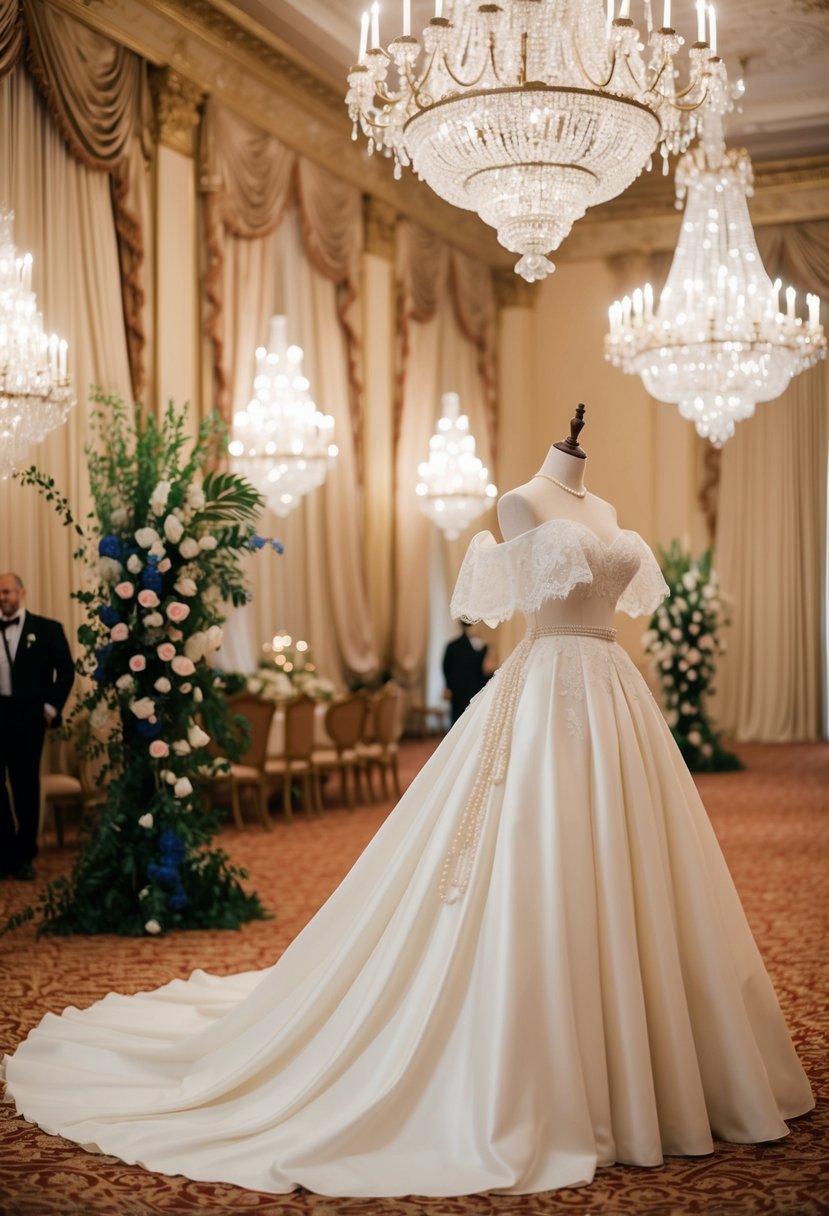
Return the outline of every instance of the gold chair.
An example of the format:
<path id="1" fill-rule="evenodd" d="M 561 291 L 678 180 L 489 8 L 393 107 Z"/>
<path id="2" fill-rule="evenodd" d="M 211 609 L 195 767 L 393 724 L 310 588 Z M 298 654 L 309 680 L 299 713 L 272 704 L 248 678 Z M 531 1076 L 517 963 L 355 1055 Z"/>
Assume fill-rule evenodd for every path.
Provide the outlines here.
<path id="1" fill-rule="evenodd" d="M 360 764 L 366 776 L 366 784 L 371 798 L 373 791 L 371 773 L 375 767 L 379 772 L 383 798 L 389 797 L 387 785 L 387 772 L 391 773 L 395 795 L 399 800 L 401 793 L 398 765 L 399 739 L 402 732 L 401 709 L 401 688 L 393 681 L 389 681 L 375 697 L 372 711 L 373 729 L 370 736 L 357 746 Z"/>
<path id="2" fill-rule="evenodd" d="M 264 827 L 270 831 L 272 827 L 268 813 L 268 774 L 266 770 L 268 736 L 275 708 L 274 702 L 243 692 L 228 698 L 228 707 L 230 715 L 239 715 L 247 719 L 250 729 L 250 737 L 247 749 L 237 762 L 228 762 L 227 770 L 214 773 L 211 779 L 212 787 L 220 789 L 229 782 L 232 814 L 237 828 L 244 827 L 241 808 L 241 789 L 252 788 L 257 799 L 260 816 Z"/>
<path id="3" fill-rule="evenodd" d="M 63 848 L 65 839 L 65 812 L 72 808 L 83 809 L 83 787 L 78 775 L 70 771 L 68 752 L 65 739 L 47 734 L 43 751 L 40 781 L 41 812 L 39 834 L 43 834 L 49 814 L 53 817 L 58 847 Z"/>
<path id="4" fill-rule="evenodd" d="M 264 768 L 269 779 L 278 778 L 282 781 L 282 795 L 284 815 L 287 821 L 292 818 L 291 788 L 294 777 L 301 777 L 303 796 L 303 809 L 307 815 L 313 808 L 321 813 L 322 809 L 318 775 L 313 766 L 311 757 L 314 750 L 315 700 L 306 694 L 301 694 L 285 704 L 284 742 L 282 755 L 268 757 Z"/>
<path id="5" fill-rule="evenodd" d="M 360 764 L 357 746 L 362 736 L 368 709 L 366 697 L 362 691 L 338 699 L 329 706 L 325 716 L 325 729 L 334 746 L 330 748 L 315 748 L 312 754 L 312 762 L 318 778 L 321 772 L 336 770 L 340 773 L 343 798 L 349 810 L 354 810 L 355 800 L 363 801 L 360 786 Z"/>

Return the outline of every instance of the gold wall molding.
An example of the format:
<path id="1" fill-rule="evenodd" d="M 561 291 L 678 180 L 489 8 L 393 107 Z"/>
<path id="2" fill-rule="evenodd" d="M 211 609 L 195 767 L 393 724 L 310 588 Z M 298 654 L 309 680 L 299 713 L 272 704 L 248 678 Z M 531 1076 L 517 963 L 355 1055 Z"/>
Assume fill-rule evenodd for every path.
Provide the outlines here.
<path id="1" fill-rule="evenodd" d="M 364 252 L 382 257 L 390 261 L 394 261 L 395 251 L 395 243 L 398 215 L 397 209 L 385 201 L 365 194 L 363 200 L 364 230 Z"/>
<path id="2" fill-rule="evenodd" d="M 154 108 L 154 136 L 157 141 L 174 150 L 189 156 L 194 155 L 194 132 L 200 120 L 199 109 L 204 95 L 199 87 L 180 74 L 175 68 L 150 66 L 149 82 Z"/>

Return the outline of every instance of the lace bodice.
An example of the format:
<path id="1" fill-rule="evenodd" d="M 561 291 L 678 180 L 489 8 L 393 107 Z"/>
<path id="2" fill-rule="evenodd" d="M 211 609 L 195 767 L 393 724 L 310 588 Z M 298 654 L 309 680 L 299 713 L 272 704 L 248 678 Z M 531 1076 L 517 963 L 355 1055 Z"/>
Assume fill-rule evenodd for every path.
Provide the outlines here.
<path id="1" fill-rule="evenodd" d="M 616 609 L 632 616 L 650 615 L 669 591 L 653 554 L 637 532 L 621 531 L 609 545 L 604 542 L 587 526 L 568 519 L 552 519 L 508 541 L 498 543 L 489 531 L 478 533 L 472 539 L 460 571 L 451 602 L 452 617 L 496 625 L 520 610 L 534 624 L 587 624 L 600 626 L 609 624 Z"/>

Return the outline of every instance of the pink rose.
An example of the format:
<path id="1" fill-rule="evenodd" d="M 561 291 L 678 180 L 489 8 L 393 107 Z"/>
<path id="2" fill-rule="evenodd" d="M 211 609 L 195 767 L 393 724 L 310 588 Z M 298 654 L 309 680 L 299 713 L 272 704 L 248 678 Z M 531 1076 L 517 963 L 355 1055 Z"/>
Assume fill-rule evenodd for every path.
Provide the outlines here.
<path id="1" fill-rule="evenodd" d="M 153 590 L 145 589 L 138 593 L 138 601 L 141 606 L 147 608 L 155 608 L 159 603 L 158 595 Z"/>
<path id="2" fill-rule="evenodd" d="M 134 672 L 139 672 L 145 670 L 146 666 L 146 660 L 144 656 L 139 654 L 136 654 L 131 657 L 129 661 L 129 667 Z"/>
<path id="3" fill-rule="evenodd" d="M 170 570 L 171 566 L 171 562 L 169 558 L 165 557 L 160 561 L 158 563 L 157 568 L 160 573 L 165 573 Z"/>
<path id="4" fill-rule="evenodd" d="M 134 594 L 134 587 L 132 583 L 128 581 L 119 582 L 115 587 L 115 592 L 120 598 L 127 599 L 131 598 Z"/>
<path id="5" fill-rule="evenodd" d="M 184 635 L 183 635 L 182 631 L 176 628 L 169 627 L 167 631 L 169 637 L 172 641 L 177 642 L 182 640 Z"/>
<path id="6" fill-rule="evenodd" d="M 169 754 L 169 748 L 166 742 L 160 739 L 157 739 L 152 741 L 149 747 L 149 752 L 152 757 L 156 759 L 166 758 Z"/>
<path id="7" fill-rule="evenodd" d="M 175 646 L 168 642 L 158 645 L 156 652 L 158 656 L 162 661 L 167 662 L 173 660 L 176 656 Z"/>
<path id="8" fill-rule="evenodd" d="M 189 616 L 190 612 L 189 606 L 178 601 L 173 601 L 166 607 L 166 614 L 169 620 L 178 623 L 183 621 Z"/>
<path id="9" fill-rule="evenodd" d="M 111 628 L 110 637 L 113 642 L 118 642 L 125 641 L 129 635 L 129 629 L 125 622 L 120 622 Z"/>
<path id="10" fill-rule="evenodd" d="M 195 665 L 190 659 L 183 655 L 177 655 L 172 661 L 172 669 L 178 675 L 185 677 L 192 675 L 195 670 Z"/>

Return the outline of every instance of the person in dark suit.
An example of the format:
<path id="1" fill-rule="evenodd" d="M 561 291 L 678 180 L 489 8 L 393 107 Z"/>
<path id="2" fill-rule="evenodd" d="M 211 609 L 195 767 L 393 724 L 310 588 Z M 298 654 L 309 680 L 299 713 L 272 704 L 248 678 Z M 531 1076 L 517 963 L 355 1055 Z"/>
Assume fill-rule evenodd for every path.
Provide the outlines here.
<path id="1" fill-rule="evenodd" d="M 0 789 L 0 878 L 10 877 L 24 881 L 34 879 L 33 862 L 36 855 L 40 796 L 39 770 L 45 730 L 60 725 L 62 710 L 71 689 L 74 677 L 74 664 L 61 623 L 28 612 L 25 607 L 26 592 L 22 580 L 14 573 L 0 574 Z M 11 788 L 14 810 L 10 802 L 6 785 L 6 777 Z"/>
<path id="2" fill-rule="evenodd" d="M 468 623 L 461 620 L 462 634 L 447 645 L 443 656 L 443 672 L 446 685 L 446 696 L 451 705 L 451 725 L 455 724 L 467 707 L 470 701 L 485 685 L 492 673 L 486 659 L 488 647 L 480 638 L 470 636 Z"/>

